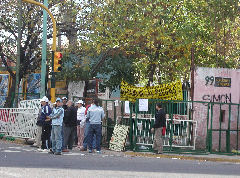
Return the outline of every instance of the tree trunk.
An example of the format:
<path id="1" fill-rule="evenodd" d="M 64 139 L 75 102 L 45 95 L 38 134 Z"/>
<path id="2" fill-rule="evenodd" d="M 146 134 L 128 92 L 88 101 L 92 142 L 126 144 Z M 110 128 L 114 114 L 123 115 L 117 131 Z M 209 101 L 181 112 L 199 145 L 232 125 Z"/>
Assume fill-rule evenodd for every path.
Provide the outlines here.
<path id="1" fill-rule="evenodd" d="M 150 64 L 149 69 L 149 73 L 148 78 L 149 78 L 147 86 L 149 86 L 153 83 L 154 75 L 156 67 L 156 64 Z"/>
<path id="2" fill-rule="evenodd" d="M 4 108 L 8 108 L 12 107 L 12 99 L 14 98 L 15 94 L 16 79 L 15 77 L 12 77 L 12 83 L 8 93 L 8 95 L 6 99 L 6 101 L 4 105 Z"/>

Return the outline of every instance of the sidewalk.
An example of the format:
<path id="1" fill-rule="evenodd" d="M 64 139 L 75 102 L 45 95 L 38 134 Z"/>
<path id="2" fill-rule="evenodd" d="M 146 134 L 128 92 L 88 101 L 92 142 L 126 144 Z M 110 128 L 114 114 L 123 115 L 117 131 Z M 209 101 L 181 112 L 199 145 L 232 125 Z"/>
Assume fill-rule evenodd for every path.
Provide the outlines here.
<path id="1" fill-rule="evenodd" d="M 156 154 L 149 152 L 136 152 L 130 151 L 120 152 L 112 151 L 107 149 L 103 149 L 102 152 L 103 155 L 108 155 L 126 157 L 139 157 L 158 158 L 165 158 L 172 159 L 187 160 L 206 161 L 219 162 L 223 162 L 236 163 L 240 164 L 240 155 L 236 155 L 232 154 L 233 155 L 215 154 L 207 154 L 207 153 L 200 155 L 193 152 L 188 154 L 184 154 L 178 153 L 180 154 L 174 153 L 169 153 L 169 152 L 162 154 Z M 20 144 L 26 144 L 26 140 L 24 139 L 19 139 L 17 138 L 13 141 L 7 141 L 9 142 Z M 75 149 L 74 148 L 72 152 L 79 152 L 79 150 Z M 5 136 L 2 140 L 4 141 L 5 140 L 6 142 L 6 140 Z M 87 152 L 82 152 L 85 153 L 89 153 Z"/>

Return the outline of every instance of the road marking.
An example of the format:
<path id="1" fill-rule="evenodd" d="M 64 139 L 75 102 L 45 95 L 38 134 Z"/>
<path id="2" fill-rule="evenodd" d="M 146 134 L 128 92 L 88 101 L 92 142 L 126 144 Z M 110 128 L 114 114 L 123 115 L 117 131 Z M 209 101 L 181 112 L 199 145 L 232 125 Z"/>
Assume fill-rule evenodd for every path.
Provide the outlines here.
<path id="1" fill-rule="evenodd" d="M 9 152 L 7 153 L 14 152 L 22 152 L 18 150 L 4 150 L 1 152 Z"/>
<path id="2" fill-rule="evenodd" d="M 72 156 L 85 156 L 85 154 L 79 153 L 66 153 L 68 154 L 63 154 L 61 155 Z"/>
<path id="3" fill-rule="evenodd" d="M 9 147 L 7 148 L 14 149 L 22 149 L 22 147 Z"/>

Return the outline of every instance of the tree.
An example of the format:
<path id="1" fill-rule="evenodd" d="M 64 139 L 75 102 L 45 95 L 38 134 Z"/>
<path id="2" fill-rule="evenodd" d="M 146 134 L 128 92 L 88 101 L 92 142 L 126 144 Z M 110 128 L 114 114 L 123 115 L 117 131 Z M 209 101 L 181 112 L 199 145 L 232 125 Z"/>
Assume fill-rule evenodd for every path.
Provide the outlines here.
<path id="1" fill-rule="evenodd" d="M 28 3 L 23 3 L 22 7 L 23 11 L 22 22 L 22 37 L 21 41 L 20 64 L 20 72 L 19 76 L 20 80 L 28 74 L 35 72 L 38 69 L 40 69 L 41 57 L 42 30 L 42 22 L 43 12 L 41 8 Z M 11 87 L 8 92 L 9 94 L 5 103 L 5 107 L 9 107 L 11 103 L 11 97 L 15 90 L 15 81 L 16 77 L 14 71 L 10 67 L 8 61 L 12 63 L 16 63 L 16 53 L 17 31 L 17 19 L 19 10 L 17 4 L 17 0 L 10 1 L 2 0 L 0 3 L 0 13 L 2 18 L 0 20 L 0 54 L 1 60 L 7 70 L 13 79 Z M 52 25 L 51 20 L 52 19 L 48 18 L 48 33 L 47 37 L 49 40 L 52 36 Z M 49 10 L 59 1 L 49 1 Z"/>
<path id="2" fill-rule="evenodd" d="M 102 5 L 94 6 L 92 13 L 94 21 L 91 25 L 91 32 L 88 36 L 91 42 L 91 48 L 96 49 L 99 54 L 108 49 L 112 49 L 117 48 L 135 60 L 137 70 L 136 76 L 138 80 L 149 85 L 154 82 L 161 83 L 163 79 L 165 82 L 171 80 L 178 78 L 189 79 L 191 59 L 191 49 L 194 48 L 196 60 L 195 63 L 200 66 L 223 67 L 228 67 L 235 68 L 237 65 L 238 52 L 237 47 L 239 43 L 237 31 L 238 31 L 238 12 L 237 1 L 217 1 L 213 0 L 209 1 L 199 1 L 193 0 L 191 1 L 161 0 L 126 1 L 122 0 L 106 1 L 93 1 L 96 2 L 101 2 Z M 227 42 L 228 36 L 232 40 Z M 225 27 L 229 28 L 228 33 Z"/>

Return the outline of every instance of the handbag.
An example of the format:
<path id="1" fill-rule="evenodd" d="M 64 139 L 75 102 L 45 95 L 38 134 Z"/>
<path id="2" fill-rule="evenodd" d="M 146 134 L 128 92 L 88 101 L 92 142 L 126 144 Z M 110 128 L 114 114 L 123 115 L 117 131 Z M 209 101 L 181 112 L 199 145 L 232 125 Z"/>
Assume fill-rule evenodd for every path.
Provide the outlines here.
<path id="1" fill-rule="evenodd" d="M 162 136 L 165 136 L 166 132 L 166 127 L 163 127 L 162 130 Z"/>

